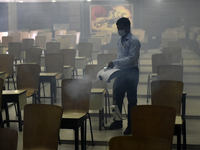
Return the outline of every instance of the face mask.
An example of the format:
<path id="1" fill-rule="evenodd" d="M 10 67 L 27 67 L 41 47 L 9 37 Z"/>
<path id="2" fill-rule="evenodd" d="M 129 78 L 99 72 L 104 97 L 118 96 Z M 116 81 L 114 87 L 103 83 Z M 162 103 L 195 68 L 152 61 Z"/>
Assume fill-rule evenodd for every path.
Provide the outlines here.
<path id="1" fill-rule="evenodd" d="M 118 30 L 118 34 L 123 37 L 123 36 L 127 35 L 126 34 L 125 30 Z"/>

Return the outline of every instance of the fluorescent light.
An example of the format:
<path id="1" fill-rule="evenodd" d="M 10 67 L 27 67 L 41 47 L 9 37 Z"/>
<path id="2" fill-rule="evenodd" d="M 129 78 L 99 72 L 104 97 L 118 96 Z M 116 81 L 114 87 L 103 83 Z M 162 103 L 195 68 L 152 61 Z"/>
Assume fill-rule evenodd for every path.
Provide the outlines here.
<path id="1" fill-rule="evenodd" d="M 19 1 L 19 3 L 23 3 L 23 1 Z"/>
<path id="2" fill-rule="evenodd" d="M 52 2 L 56 2 L 56 0 L 52 0 Z"/>
<path id="3" fill-rule="evenodd" d="M 90 1 L 92 0 L 88 0 L 86 1 Z"/>

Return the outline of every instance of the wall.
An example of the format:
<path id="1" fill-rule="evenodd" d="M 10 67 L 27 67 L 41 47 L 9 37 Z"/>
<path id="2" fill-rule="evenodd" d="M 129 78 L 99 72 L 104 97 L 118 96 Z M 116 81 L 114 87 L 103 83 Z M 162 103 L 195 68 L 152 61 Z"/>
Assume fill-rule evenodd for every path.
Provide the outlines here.
<path id="1" fill-rule="evenodd" d="M 8 30 L 8 7 L 7 3 L 0 3 L 0 32 L 3 32 Z"/>

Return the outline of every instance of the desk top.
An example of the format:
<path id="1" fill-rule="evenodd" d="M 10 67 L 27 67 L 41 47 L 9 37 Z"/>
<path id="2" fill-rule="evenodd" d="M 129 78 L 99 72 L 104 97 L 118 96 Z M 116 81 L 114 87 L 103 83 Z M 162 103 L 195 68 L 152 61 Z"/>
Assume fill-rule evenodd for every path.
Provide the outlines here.
<path id="1" fill-rule="evenodd" d="M 59 73 L 40 73 L 40 77 L 48 77 L 55 76 Z"/>
<path id="2" fill-rule="evenodd" d="M 70 68 L 72 66 L 70 65 L 64 65 L 63 68 Z"/>
<path id="3" fill-rule="evenodd" d="M 1 75 L 5 74 L 5 72 L 0 72 L 0 76 Z"/>
<path id="4" fill-rule="evenodd" d="M 86 57 L 75 57 L 76 60 L 82 60 L 86 59 Z"/>
<path id="5" fill-rule="evenodd" d="M 3 90 L 2 96 L 3 95 L 19 95 L 24 93 L 28 90 Z"/>
<path id="6" fill-rule="evenodd" d="M 106 90 L 103 88 L 92 88 L 91 90 L 91 94 L 101 94 Z"/>

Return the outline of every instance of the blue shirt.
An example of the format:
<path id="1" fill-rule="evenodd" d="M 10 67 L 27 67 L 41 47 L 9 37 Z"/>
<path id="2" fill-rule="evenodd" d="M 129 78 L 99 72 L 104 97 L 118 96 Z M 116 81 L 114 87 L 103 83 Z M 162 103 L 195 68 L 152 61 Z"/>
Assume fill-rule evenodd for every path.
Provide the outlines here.
<path id="1" fill-rule="evenodd" d="M 115 67 L 122 70 L 134 67 L 138 67 L 139 60 L 140 50 L 141 45 L 139 40 L 130 32 L 127 36 L 123 38 L 121 37 L 118 41 L 118 52 L 116 60 L 113 61 L 114 67 Z"/>

